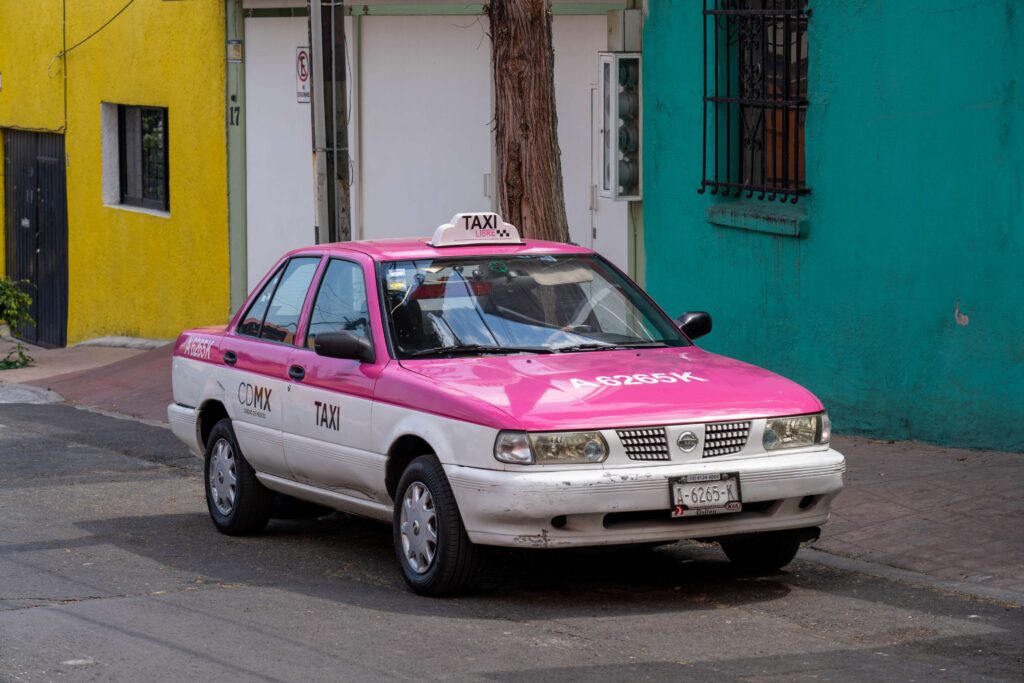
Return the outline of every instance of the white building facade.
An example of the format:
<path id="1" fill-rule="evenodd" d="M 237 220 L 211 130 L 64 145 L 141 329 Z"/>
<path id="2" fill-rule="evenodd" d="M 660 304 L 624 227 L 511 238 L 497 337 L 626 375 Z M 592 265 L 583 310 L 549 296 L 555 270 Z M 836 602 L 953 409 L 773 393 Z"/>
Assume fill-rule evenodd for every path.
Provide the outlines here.
<path id="1" fill-rule="evenodd" d="M 499 211 L 495 186 L 496 157 L 493 130 L 494 95 L 488 21 L 479 2 L 364 0 L 345 5 L 345 18 L 352 239 L 368 239 L 427 235 L 458 211 Z M 245 221 L 232 217 L 236 258 L 244 258 L 245 289 L 250 289 L 285 250 L 311 244 L 316 238 L 310 101 L 303 93 L 301 49 L 310 46 L 306 0 L 241 0 L 241 25 L 234 28 L 244 53 L 235 91 L 242 100 L 241 139 L 235 138 L 234 164 L 230 186 Z M 553 2 L 553 37 L 558 131 L 567 214 L 572 242 L 596 249 L 632 275 L 638 271 L 636 226 L 629 219 L 638 207 L 601 197 L 597 189 L 600 177 L 599 142 L 601 138 L 598 95 L 599 53 L 608 49 L 608 11 L 625 8 L 630 2 Z"/>

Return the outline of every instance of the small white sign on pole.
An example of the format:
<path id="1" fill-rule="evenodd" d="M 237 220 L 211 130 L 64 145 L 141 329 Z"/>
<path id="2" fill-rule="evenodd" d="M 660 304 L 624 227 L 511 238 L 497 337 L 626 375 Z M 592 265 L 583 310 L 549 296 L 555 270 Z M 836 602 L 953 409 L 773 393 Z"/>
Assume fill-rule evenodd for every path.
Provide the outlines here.
<path id="1" fill-rule="evenodd" d="M 296 96 L 299 103 L 310 103 L 311 69 L 310 47 L 297 47 L 295 55 Z"/>

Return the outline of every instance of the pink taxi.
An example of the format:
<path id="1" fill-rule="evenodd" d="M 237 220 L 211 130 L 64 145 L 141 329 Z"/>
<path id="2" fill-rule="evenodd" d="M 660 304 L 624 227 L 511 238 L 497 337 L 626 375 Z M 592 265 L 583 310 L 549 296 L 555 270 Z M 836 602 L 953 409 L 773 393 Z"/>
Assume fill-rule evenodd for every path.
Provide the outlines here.
<path id="1" fill-rule="evenodd" d="M 768 371 L 699 349 L 692 341 L 712 329 L 707 313 L 686 313 L 674 322 L 633 282 L 591 249 L 523 239 L 495 214 L 459 214 L 428 239 L 386 240 L 321 245 L 289 252 L 271 269 L 228 326 L 186 330 L 176 342 L 173 364 L 174 403 L 167 408 L 172 429 L 204 462 L 208 509 L 216 528 L 227 534 L 254 534 L 266 526 L 276 497 L 288 497 L 392 523 L 395 551 L 405 579 L 415 592 L 432 595 L 454 593 L 473 580 L 482 546 L 555 547 L 666 543 L 688 538 L 718 541 L 731 561 L 749 570 L 774 571 L 793 559 L 801 542 L 816 538 L 843 483 L 844 457 L 829 447 L 830 422 L 821 402 L 808 391 Z"/>

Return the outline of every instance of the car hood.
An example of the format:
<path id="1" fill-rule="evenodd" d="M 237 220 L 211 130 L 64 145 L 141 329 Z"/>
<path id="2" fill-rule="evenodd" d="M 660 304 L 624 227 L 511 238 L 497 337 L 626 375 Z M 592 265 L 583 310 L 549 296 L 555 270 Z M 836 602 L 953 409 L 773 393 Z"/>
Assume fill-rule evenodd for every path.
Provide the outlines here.
<path id="1" fill-rule="evenodd" d="M 799 385 L 766 370 L 694 347 L 585 352 L 543 355 L 494 356 L 401 361 L 403 367 L 457 391 L 476 397 L 514 418 L 521 428 L 533 430 L 604 428 L 742 419 L 817 412 L 823 407 L 815 396 Z"/>

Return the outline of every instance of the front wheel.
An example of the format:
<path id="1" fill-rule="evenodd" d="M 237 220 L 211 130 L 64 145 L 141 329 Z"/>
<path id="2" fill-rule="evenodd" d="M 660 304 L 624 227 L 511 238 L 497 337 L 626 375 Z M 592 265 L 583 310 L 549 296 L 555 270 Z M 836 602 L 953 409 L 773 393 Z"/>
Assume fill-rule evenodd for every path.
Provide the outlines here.
<path id="1" fill-rule="evenodd" d="M 720 544 L 727 557 L 740 570 L 755 573 L 768 573 L 776 571 L 787 565 L 795 558 L 800 546 L 800 536 L 792 531 L 767 532 L 734 538 L 722 538 Z"/>
<path id="2" fill-rule="evenodd" d="M 256 533 L 262 530 L 268 522 L 274 495 L 259 482 L 254 471 L 242 454 L 229 419 L 223 419 L 214 426 L 207 441 L 204 472 L 206 495 L 210 517 L 218 530 L 228 535 L 244 535 Z"/>
<path id="3" fill-rule="evenodd" d="M 403 473 L 396 491 L 394 511 L 393 532 L 395 552 L 406 582 L 416 594 L 431 596 L 453 595 L 468 587 L 476 575 L 479 564 L 479 549 L 470 541 L 463 525 L 451 487 L 438 460 L 432 455 L 424 455 L 413 460 Z"/>

